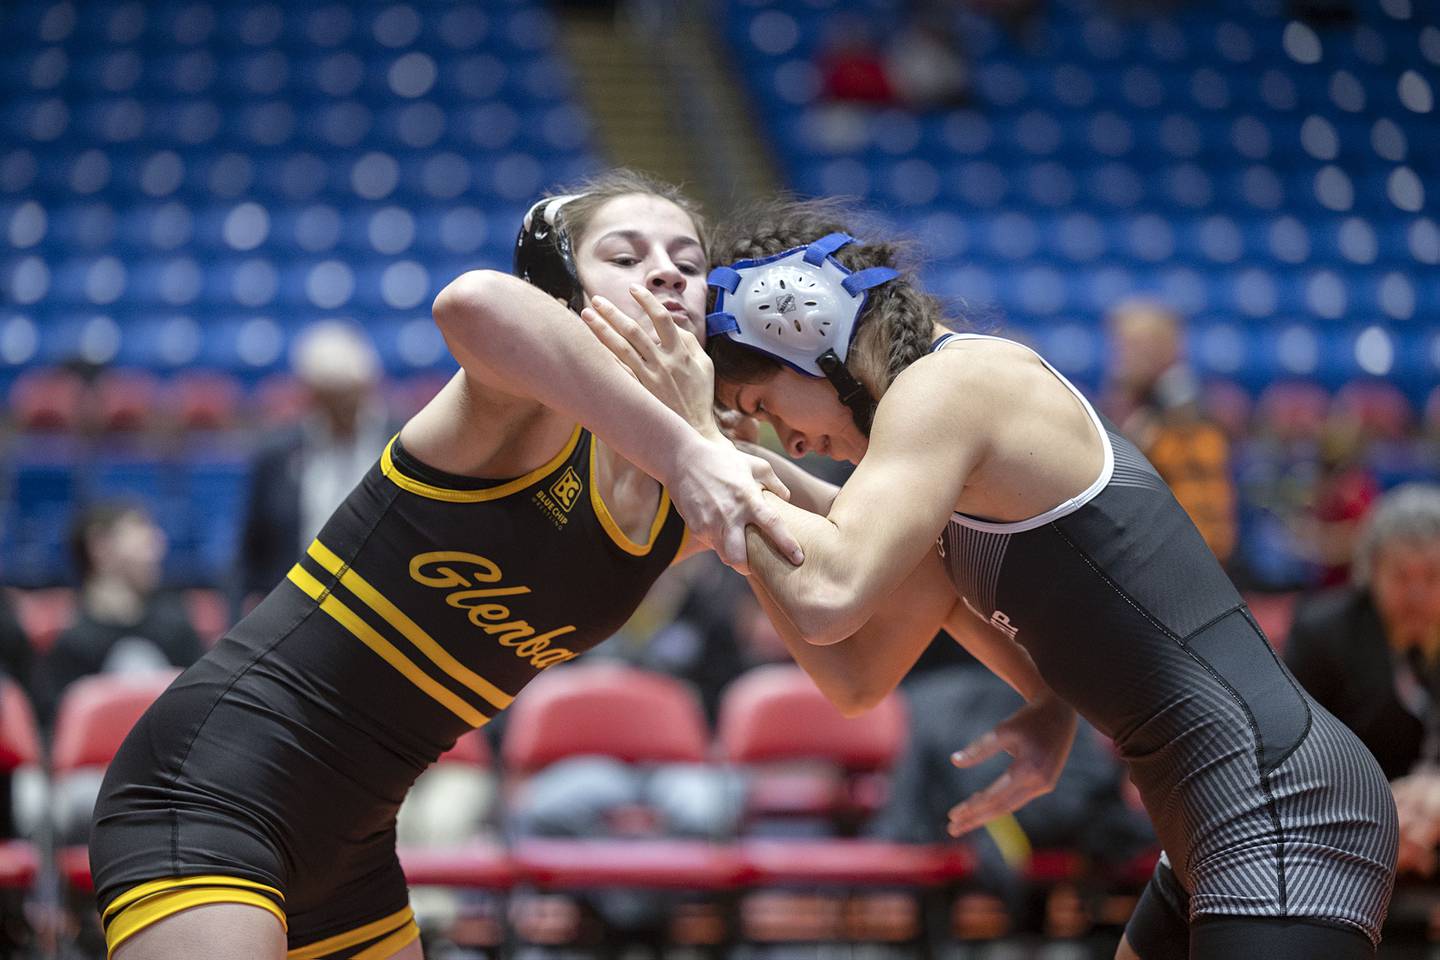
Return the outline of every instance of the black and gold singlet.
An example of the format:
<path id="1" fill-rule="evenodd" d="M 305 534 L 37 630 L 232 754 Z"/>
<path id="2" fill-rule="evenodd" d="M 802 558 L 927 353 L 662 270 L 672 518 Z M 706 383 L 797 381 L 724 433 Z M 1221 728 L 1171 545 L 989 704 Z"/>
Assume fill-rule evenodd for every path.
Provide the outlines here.
<path id="1" fill-rule="evenodd" d="M 294 592 L 282 602 L 307 609 L 317 601 L 321 612 L 372 653 L 373 679 L 410 704 L 403 717 L 376 717 L 393 736 L 406 727 L 423 755 L 445 745 L 466 728 L 481 726 L 544 668 L 570 660 L 616 632 L 677 553 L 685 531 L 665 492 L 644 542 L 634 543 L 615 523 L 596 488 L 593 438 L 578 427 L 563 450 L 543 467 L 508 482 L 482 481 L 443 474 L 415 461 L 395 438 L 360 485 L 336 512 L 287 578 Z M 372 710 L 379 691 L 351 686 L 328 691 L 360 713 Z"/>
<path id="2" fill-rule="evenodd" d="M 617 631 L 681 548 L 684 524 L 664 491 L 643 543 L 631 541 L 615 522 L 597 490 L 594 439 L 578 426 L 563 449 L 544 466 L 511 481 L 452 477 L 415 461 L 396 438 L 332 517 L 285 580 L 161 697 L 133 730 L 109 769 L 96 810 L 90 858 L 111 947 L 148 924 L 196 902 L 248 902 L 271 909 L 287 925 L 293 958 L 381 955 L 412 930 L 403 875 L 394 852 L 394 815 L 414 779 L 464 731 L 487 723 L 541 670 L 566 662 Z"/>

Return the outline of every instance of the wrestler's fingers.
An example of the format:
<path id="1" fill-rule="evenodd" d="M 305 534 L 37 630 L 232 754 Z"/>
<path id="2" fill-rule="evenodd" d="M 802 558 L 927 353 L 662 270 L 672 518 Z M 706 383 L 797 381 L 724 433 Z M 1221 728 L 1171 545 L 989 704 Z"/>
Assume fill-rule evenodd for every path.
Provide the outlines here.
<path id="1" fill-rule="evenodd" d="M 657 344 L 654 336 L 612 302 L 602 296 L 594 296 L 592 300 L 592 305 L 607 324 L 628 341 L 639 357 L 648 363 L 654 361 Z"/>
<path id="2" fill-rule="evenodd" d="M 677 342 L 677 328 L 672 314 L 650 291 L 640 284 L 631 284 L 629 289 L 632 296 L 645 312 L 654 326 L 656 337 L 663 350 L 672 350 Z"/>

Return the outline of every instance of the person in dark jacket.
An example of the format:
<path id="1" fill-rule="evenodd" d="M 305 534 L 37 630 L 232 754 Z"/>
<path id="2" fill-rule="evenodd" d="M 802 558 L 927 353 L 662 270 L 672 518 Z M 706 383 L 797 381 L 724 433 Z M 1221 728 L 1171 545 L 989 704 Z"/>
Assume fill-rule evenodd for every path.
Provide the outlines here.
<path id="1" fill-rule="evenodd" d="M 1407 483 L 1382 497 L 1361 533 L 1353 562 L 1353 584 L 1317 595 L 1298 609 L 1286 648 L 1288 665 L 1313 697 L 1351 728 L 1379 761 L 1395 795 L 1401 823 L 1401 866 L 1429 875 L 1435 871 L 1435 847 L 1440 838 L 1440 486 Z"/>
<path id="2" fill-rule="evenodd" d="M 252 464 L 248 501 L 243 520 L 239 565 L 231 599 L 233 619 L 246 612 L 246 599 L 263 595 L 284 578 L 298 552 L 306 547 L 335 508 L 359 482 L 374 461 L 374 453 L 400 426 L 390 420 L 379 392 L 382 374 L 379 358 L 368 336 L 359 328 L 336 320 L 311 325 L 298 339 L 291 358 L 294 374 L 304 389 L 308 406 L 300 423 L 279 429 L 264 438 Z"/>
<path id="3" fill-rule="evenodd" d="M 96 502 L 83 511 L 72 530 L 71 547 L 81 579 L 75 618 L 37 664 L 34 684 L 37 716 L 44 727 L 50 727 L 66 688 L 79 678 L 100 673 L 131 672 L 187 666 L 200 656 L 200 641 L 179 595 L 161 590 L 161 573 L 167 545 L 164 535 L 143 505 L 120 500 Z"/>

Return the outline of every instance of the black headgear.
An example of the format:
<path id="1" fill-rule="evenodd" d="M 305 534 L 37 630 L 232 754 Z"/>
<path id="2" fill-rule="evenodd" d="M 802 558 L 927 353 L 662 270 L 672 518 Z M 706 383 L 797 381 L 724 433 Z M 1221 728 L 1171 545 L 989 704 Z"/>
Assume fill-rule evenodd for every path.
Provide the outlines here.
<path id="1" fill-rule="evenodd" d="M 564 224 L 560 208 L 584 194 L 544 197 L 536 202 L 525 215 L 516 242 L 513 263 L 513 273 L 550 294 L 563 300 L 577 313 L 584 305 L 584 295 L 575 266 L 569 233 Z"/>

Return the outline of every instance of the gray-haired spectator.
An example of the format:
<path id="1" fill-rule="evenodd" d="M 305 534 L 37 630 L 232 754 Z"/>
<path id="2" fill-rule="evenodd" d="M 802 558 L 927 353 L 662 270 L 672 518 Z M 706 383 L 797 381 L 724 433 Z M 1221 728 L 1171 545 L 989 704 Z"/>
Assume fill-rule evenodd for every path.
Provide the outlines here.
<path id="1" fill-rule="evenodd" d="M 1440 486 L 1410 483 L 1390 491 L 1378 501 L 1357 539 L 1350 585 L 1321 594 L 1300 605 L 1286 648 L 1286 659 L 1296 676 L 1317 701 L 1352 729 L 1378 759 L 1394 790 L 1401 823 L 1400 867 L 1431 875 L 1436 867 L 1435 848 L 1440 839 Z"/>
<path id="2" fill-rule="evenodd" d="M 283 577 L 334 510 L 376 460 L 393 430 L 379 390 L 382 374 L 379 358 L 369 337 L 358 326 L 338 321 L 321 321 L 304 330 L 296 340 L 291 353 L 291 368 L 307 393 L 307 412 L 300 422 L 263 440 L 253 463 L 247 507 L 243 521 L 235 613 L 245 595 L 267 592 Z"/>

